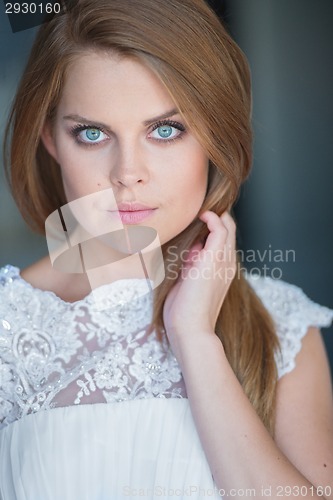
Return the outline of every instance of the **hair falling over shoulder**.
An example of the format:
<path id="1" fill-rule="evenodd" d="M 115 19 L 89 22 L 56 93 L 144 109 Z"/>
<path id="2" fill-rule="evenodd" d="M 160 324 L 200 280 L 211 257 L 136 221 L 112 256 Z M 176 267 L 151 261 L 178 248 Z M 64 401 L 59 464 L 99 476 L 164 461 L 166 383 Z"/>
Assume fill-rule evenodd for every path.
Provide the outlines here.
<path id="1" fill-rule="evenodd" d="M 58 165 L 46 151 L 40 140 L 41 129 L 47 120 L 52 121 L 58 103 L 67 69 L 73 60 L 86 51 L 113 51 L 121 56 L 137 58 L 156 73 L 206 152 L 210 160 L 208 187 L 202 211 L 209 209 L 220 215 L 232 206 L 237 198 L 241 184 L 248 176 L 252 161 L 251 94 L 249 69 L 244 55 L 228 34 L 216 15 L 203 0 L 121 0 L 77 0 L 66 13 L 55 16 L 40 28 L 14 101 L 6 132 L 5 159 L 13 195 L 24 217 L 32 227 L 43 233 L 47 216 L 66 202 Z M 274 430 L 274 413 L 277 372 L 273 355 L 279 344 L 270 316 L 242 274 L 236 273 L 217 320 L 216 332 L 223 344 L 229 361 L 243 388 L 261 419 L 272 434 Z M 153 326 L 162 334 L 164 301 L 174 282 L 168 271 L 168 249 L 172 245 L 178 252 L 178 273 L 181 267 L 180 253 L 207 236 L 204 224 L 197 218 L 188 228 L 161 248 L 165 257 L 166 279 L 155 291 Z"/>

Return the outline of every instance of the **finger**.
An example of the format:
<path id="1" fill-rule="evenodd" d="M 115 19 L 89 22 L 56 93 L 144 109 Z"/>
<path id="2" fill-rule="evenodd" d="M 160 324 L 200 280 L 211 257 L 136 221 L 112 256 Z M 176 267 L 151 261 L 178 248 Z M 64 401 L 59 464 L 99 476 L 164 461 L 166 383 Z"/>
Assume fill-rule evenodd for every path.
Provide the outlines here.
<path id="1" fill-rule="evenodd" d="M 236 245 L 236 224 L 230 213 L 224 212 L 220 218 L 222 223 L 224 224 L 228 231 L 228 236 L 225 245 L 224 249 L 225 271 L 225 275 L 226 281 L 231 282 L 235 276 L 237 271 Z"/>
<path id="2" fill-rule="evenodd" d="M 228 232 L 228 236 L 226 241 L 226 245 L 230 250 L 234 251 L 236 247 L 236 224 L 230 213 L 226 211 L 221 215 L 220 219 L 226 228 Z"/>
<path id="3" fill-rule="evenodd" d="M 194 260 L 202 249 L 203 248 L 203 244 L 201 242 L 197 242 L 192 246 L 186 255 L 185 260 L 184 258 L 183 263 L 186 265 L 191 265 L 193 262 L 193 258 Z"/>
<path id="4" fill-rule="evenodd" d="M 204 246 L 204 250 L 208 250 L 213 251 L 221 250 L 224 246 L 227 240 L 228 234 L 228 230 L 225 224 L 221 220 L 219 216 L 215 213 L 211 211 L 207 211 L 200 215 L 201 220 L 206 223 L 207 227 L 210 232 L 207 238 Z"/>
<path id="5" fill-rule="evenodd" d="M 230 214 L 228 212 L 224 212 L 220 217 L 213 212 L 206 211 L 203 215 L 202 220 L 207 223 L 208 229 L 212 230 L 207 240 L 203 251 L 207 250 L 207 256 L 211 253 L 216 256 L 217 262 L 224 265 L 225 269 L 225 273 L 229 281 L 234 277 L 236 270 L 236 225 Z M 205 256 L 203 253 L 203 261 L 205 261 Z M 222 253 L 222 259 L 221 256 L 221 251 Z"/>
<path id="6" fill-rule="evenodd" d="M 230 213 L 228 211 L 224 211 L 220 217 L 220 219 L 229 231 L 234 231 L 236 227 L 235 221 L 234 220 Z"/>
<path id="7" fill-rule="evenodd" d="M 181 280 L 185 280 L 188 276 L 191 268 L 196 264 L 195 263 L 199 261 L 201 257 L 200 256 L 203 245 L 201 242 L 197 242 L 197 243 L 193 245 L 190 249 L 183 262 L 181 267 L 181 271 L 180 276 L 181 276 Z"/>

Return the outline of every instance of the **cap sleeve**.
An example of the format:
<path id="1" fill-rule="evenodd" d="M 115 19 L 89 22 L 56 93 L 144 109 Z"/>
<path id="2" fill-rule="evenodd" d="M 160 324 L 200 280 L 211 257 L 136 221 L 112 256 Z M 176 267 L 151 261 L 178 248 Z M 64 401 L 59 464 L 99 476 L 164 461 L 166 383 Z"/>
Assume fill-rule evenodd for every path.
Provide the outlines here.
<path id="1" fill-rule="evenodd" d="M 253 276 L 246 278 L 268 311 L 271 315 L 276 327 L 276 332 L 280 342 L 281 351 L 277 351 L 275 356 L 278 372 L 278 379 L 295 368 L 295 358 L 301 348 L 302 340 L 310 326 L 320 328 L 330 326 L 333 319 L 333 310 L 315 303 L 305 295 L 301 288 L 285 282 L 281 280 L 275 280 L 268 277 Z"/>

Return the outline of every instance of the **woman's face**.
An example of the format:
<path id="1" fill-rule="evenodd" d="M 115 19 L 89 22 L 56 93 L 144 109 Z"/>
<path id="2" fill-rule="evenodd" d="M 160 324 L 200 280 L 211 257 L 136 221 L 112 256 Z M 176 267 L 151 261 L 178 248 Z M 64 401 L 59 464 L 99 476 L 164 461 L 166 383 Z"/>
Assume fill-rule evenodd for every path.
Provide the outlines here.
<path id="1" fill-rule="evenodd" d="M 49 152 L 59 163 L 68 202 L 79 199 L 96 200 L 100 192 L 101 202 L 93 205 L 106 217 L 114 217 L 114 210 L 118 209 L 122 225 L 149 225 L 157 231 L 161 244 L 165 243 L 185 229 L 195 218 L 203 202 L 206 193 L 208 173 L 208 158 L 200 144 L 188 129 L 167 91 L 151 70 L 137 60 L 99 53 L 89 52 L 76 59 L 69 68 L 52 130 L 46 124 L 41 138 Z M 116 205 L 112 202 L 112 192 Z"/>

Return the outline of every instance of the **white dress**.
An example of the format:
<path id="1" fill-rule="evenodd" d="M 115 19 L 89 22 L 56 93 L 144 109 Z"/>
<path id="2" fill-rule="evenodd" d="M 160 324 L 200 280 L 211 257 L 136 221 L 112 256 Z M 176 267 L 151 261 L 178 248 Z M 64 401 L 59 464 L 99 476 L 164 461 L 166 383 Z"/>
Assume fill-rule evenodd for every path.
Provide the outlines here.
<path id="1" fill-rule="evenodd" d="M 152 310 L 152 295 L 143 292 L 147 283 L 141 279 L 125 279 L 100 287 L 94 295 L 74 303 L 66 303 L 53 293 L 36 289 L 21 278 L 17 267 L 7 266 L 0 270 L 0 500 L 88 500 L 176 498 L 221 498 L 213 479 L 193 421 L 180 369 L 166 341 L 160 343 L 153 333 L 147 336 L 146 327 L 150 322 Z M 312 302 L 295 286 L 268 278 L 248 277 L 249 282 L 274 318 L 283 353 L 276 356 L 279 378 L 294 368 L 296 355 L 301 347 L 301 340 L 310 325 L 321 327 L 328 326 L 333 318 L 333 311 Z"/>

